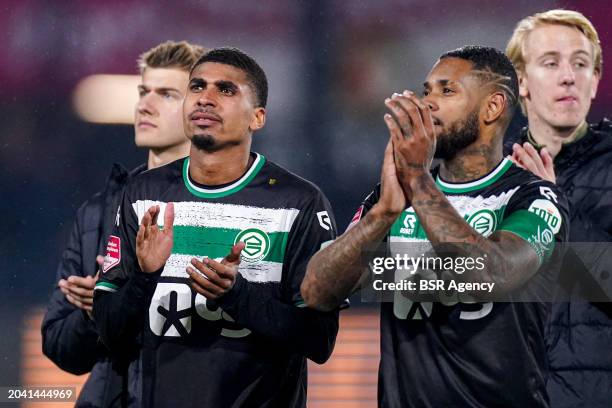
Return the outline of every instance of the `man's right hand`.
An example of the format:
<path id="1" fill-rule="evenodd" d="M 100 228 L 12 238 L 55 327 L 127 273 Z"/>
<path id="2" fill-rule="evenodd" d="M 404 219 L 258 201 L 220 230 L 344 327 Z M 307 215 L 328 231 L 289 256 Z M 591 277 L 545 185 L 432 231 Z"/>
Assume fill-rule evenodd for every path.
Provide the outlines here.
<path id="1" fill-rule="evenodd" d="M 404 192 L 399 182 L 395 165 L 392 139 L 390 138 L 385 150 L 381 174 L 381 193 L 378 202 L 372 210 L 376 211 L 376 209 L 382 213 L 382 215 L 390 217 L 394 219 L 406 208 L 407 202 Z"/>
<path id="2" fill-rule="evenodd" d="M 170 256 L 173 244 L 173 229 L 174 213 L 173 202 L 166 205 L 164 216 L 164 225 L 161 231 L 157 224 L 157 218 L 160 212 L 160 208 L 158 205 L 150 207 L 144 215 L 136 237 L 136 253 L 139 265 L 142 271 L 148 273 L 152 273 L 157 271 L 163 267 Z"/>

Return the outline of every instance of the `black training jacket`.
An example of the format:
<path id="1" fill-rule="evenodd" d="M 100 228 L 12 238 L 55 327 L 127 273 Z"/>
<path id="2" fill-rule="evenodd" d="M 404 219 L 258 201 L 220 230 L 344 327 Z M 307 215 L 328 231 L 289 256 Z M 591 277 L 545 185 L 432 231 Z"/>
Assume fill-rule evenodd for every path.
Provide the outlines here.
<path id="1" fill-rule="evenodd" d="M 547 386 L 552 408 L 564 407 L 612 407 L 612 303 L 573 303 L 554 303 L 547 329 L 547 341 L 550 375 Z M 564 192 L 570 204 L 570 242 L 609 242 L 612 247 L 612 123 L 605 118 L 598 124 L 589 126 L 587 134 L 576 142 L 564 146 L 554 161 L 557 183 Z M 609 261 L 610 257 L 606 256 L 604 260 L 585 274 L 574 273 L 581 276 L 574 284 L 574 290 L 598 291 L 609 299 L 612 291 L 612 265 Z M 527 130 L 523 129 L 519 135 L 507 135 L 505 142 L 506 153 L 510 155 L 513 142 L 523 142 L 527 140 Z"/>
<path id="2" fill-rule="evenodd" d="M 138 371 L 138 361 L 135 357 L 129 365 L 129 375 L 125 375 L 127 368 L 127 363 L 111 358 L 102 343 L 98 341 L 99 335 L 95 325 L 85 312 L 69 303 L 56 284 L 61 279 L 67 279 L 70 275 L 85 276 L 93 276 L 97 273 L 96 255 L 105 255 L 106 241 L 113 223 L 123 189 L 129 178 L 145 170 L 147 165 L 140 166 L 129 174 L 120 164 L 115 164 L 108 178 L 105 189 L 95 194 L 78 209 L 75 221 L 58 266 L 55 284 L 42 325 L 43 353 L 62 369 L 71 373 L 79 375 L 91 372 L 76 402 L 76 407 L 92 407 L 139 406 L 138 388 L 140 383 Z"/>

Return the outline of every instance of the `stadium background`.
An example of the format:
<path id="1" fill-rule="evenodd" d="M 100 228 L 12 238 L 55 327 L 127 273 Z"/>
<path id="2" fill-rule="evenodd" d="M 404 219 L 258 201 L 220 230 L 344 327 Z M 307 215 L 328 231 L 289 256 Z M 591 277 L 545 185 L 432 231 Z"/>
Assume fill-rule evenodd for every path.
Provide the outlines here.
<path id="1" fill-rule="evenodd" d="M 340 230 L 346 226 L 358 204 L 377 181 L 387 133 L 382 119 L 385 96 L 407 88 L 417 90 L 438 54 L 465 44 L 483 44 L 503 49 L 518 19 L 535 12 L 558 7 L 580 10 L 597 26 L 604 48 L 604 75 L 590 118 L 596 121 L 607 113 L 612 97 L 612 85 L 608 63 L 612 41 L 608 26 L 612 13 L 608 3 L 597 1 L 442 1 L 393 0 L 361 1 L 286 1 L 236 2 L 226 0 L 171 2 L 161 1 L 66 1 L 4 0 L 0 2 L 0 30 L 3 46 L 0 55 L 0 160 L 2 224 L 0 238 L 0 386 L 27 384 L 75 384 L 85 379 L 60 375 L 40 353 L 39 317 L 55 281 L 55 269 L 78 206 L 102 187 L 113 162 L 118 161 L 130 169 L 146 159 L 146 154 L 134 147 L 132 126 L 89 123 L 76 113 L 74 101 L 77 84 L 91 74 L 135 74 L 137 54 L 166 39 L 193 41 L 206 47 L 237 46 L 255 57 L 267 72 L 270 84 L 267 126 L 254 136 L 254 150 L 320 185 L 332 203 Z M 337 351 L 331 363 L 312 372 L 310 394 L 312 407 L 374 407 L 378 345 L 376 305 L 360 305 L 357 296 L 350 311 L 343 315 Z M 512 129 L 517 129 L 523 121 L 517 117 Z M 87 96 L 93 104 L 101 95 Z"/>

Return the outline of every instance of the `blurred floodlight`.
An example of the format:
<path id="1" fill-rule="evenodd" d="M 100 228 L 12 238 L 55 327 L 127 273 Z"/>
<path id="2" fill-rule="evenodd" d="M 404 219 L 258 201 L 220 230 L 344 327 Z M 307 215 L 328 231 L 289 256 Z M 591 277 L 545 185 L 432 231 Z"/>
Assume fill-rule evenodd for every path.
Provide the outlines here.
<path id="1" fill-rule="evenodd" d="M 140 82 L 140 75 L 93 75 L 85 78 L 78 83 L 73 93 L 73 108 L 80 118 L 88 122 L 110 124 L 134 124 L 134 109 L 138 99 L 137 87 Z"/>

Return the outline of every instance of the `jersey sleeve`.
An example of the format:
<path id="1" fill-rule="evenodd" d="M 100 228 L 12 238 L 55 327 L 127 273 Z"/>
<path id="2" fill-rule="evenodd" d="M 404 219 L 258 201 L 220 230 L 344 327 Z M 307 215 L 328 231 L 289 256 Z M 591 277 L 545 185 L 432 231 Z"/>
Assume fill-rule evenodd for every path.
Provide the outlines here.
<path id="1" fill-rule="evenodd" d="M 498 229 L 514 233 L 529 243 L 543 263 L 552 254 L 556 242 L 562 242 L 567 240 L 569 231 L 569 210 L 566 198 L 556 185 L 542 180 L 536 180 L 523 185 L 511 198 L 506 208 L 503 221 Z"/>
<path id="2" fill-rule="evenodd" d="M 135 242 L 138 229 L 138 221 L 135 211 L 131 207 L 128 185 L 122 199 L 122 203 L 116 215 L 116 224 L 108 241 L 108 248 L 103 269 L 95 288 L 94 295 L 93 316 L 102 341 L 107 348 L 114 354 L 122 358 L 132 358 L 133 353 L 137 353 L 138 343 L 138 337 L 142 330 L 144 324 L 146 309 L 149 304 L 159 273 L 145 273 L 140 270 L 136 257 L 135 248 Z"/>
<path id="3" fill-rule="evenodd" d="M 298 306 L 303 306 L 304 302 L 300 293 L 300 286 L 305 274 L 307 265 L 311 257 L 320 249 L 331 243 L 338 236 L 334 216 L 330 205 L 323 193 L 317 190 L 317 194 L 302 208 L 290 231 L 283 261 L 283 280 L 282 285 L 287 301 Z"/>
<path id="4" fill-rule="evenodd" d="M 104 262 L 101 273 L 95 287 L 95 291 L 115 292 L 125 284 L 129 278 L 138 267 L 135 248 L 135 240 L 139 226 L 137 216 L 131 204 L 127 190 L 125 190 L 123 196 L 121 203 L 118 207 L 115 219 L 115 223 L 111 234 L 108 238 Z"/>
<path id="5" fill-rule="evenodd" d="M 345 231 L 347 231 L 356 225 L 379 200 L 380 192 L 380 184 L 378 184 L 372 192 L 364 199 L 349 223 Z"/>

